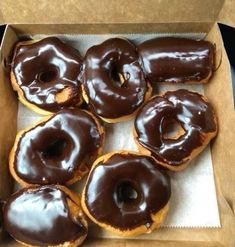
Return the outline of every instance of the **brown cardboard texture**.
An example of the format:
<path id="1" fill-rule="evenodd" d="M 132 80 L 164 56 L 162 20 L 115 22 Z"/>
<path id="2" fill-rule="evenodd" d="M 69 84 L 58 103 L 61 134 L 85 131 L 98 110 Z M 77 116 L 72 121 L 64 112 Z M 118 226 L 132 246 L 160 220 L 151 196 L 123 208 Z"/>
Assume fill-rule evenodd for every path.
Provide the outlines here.
<path id="1" fill-rule="evenodd" d="M 52 24 L 79 23 L 153 23 L 196 22 L 205 22 L 212 23 L 216 21 L 224 0 L 199 0 L 195 1 L 181 0 L 151 0 L 147 1 L 143 0 L 135 0 L 131 1 L 121 0 L 117 1 L 113 0 L 103 0 L 99 1 L 93 0 L 79 1 L 73 0 L 68 1 L 60 0 L 55 0 L 49 4 L 48 0 L 38 0 L 40 1 L 26 0 L 17 1 L 11 0 L 5 0 L 0 2 L 0 7 L 1 11 L 0 18 L 0 23 L 48 23 Z"/>
<path id="2" fill-rule="evenodd" d="M 100 1 L 90 0 L 85 1 L 81 0 L 72 0 L 68 1 L 58 0 L 54 0 L 51 5 L 47 0 L 34 1 L 32 0 L 24 0 L 18 1 L 10 0 L 0 1 L 0 24 L 11 23 L 36 23 L 54 24 L 101 23 L 168 23 L 179 22 L 183 23 L 196 22 L 200 23 L 202 22 L 211 24 L 218 20 L 218 21 L 235 27 L 235 17 L 234 13 L 235 9 L 235 5 L 234 0 L 198 0 L 193 2 L 185 0 L 167 0 L 163 1 L 159 0 L 152 0 L 148 1 L 140 0 L 127 1 L 123 0 L 118 1 L 112 0 L 104 0 Z M 51 13 L 46 15 L 45 13 Z"/>
<path id="3" fill-rule="evenodd" d="M 229 25 L 235 28 L 235 1 L 233 0 L 226 0 L 222 9 L 219 16 L 219 22 Z"/>
<path id="4" fill-rule="evenodd" d="M 221 228 L 161 228 L 151 234 L 131 239 L 120 239 L 111 235 L 103 238 L 98 229 L 91 227 L 88 238 L 83 246 L 117 246 L 121 247 L 144 246 L 213 246 L 234 246 L 235 236 L 235 171 L 234 167 L 235 155 L 235 133 L 233 129 L 235 125 L 235 119 L 230 68 L 218 27 L 215 23 L 223 3 L 223 0 L 204 0 L 192 1 L 182 0 L 162 1 L 158 0 L 142 1 L 113 1 L 111 5 L 108 0 L 100 2 L 91 0 L 85 1 L 72 1 L 66 2 L 59 0 L 52 6 L 47 6 L 48 1 L 35 2 L 30 0 L 14 1 L 0 1 L 0 22 L 23 23 L 7 25 L 0 53 L 0 100 L 1 114 L 0 137 L 0 198 L 5 200 L 12 190 L 12 181 L 8 171 L 8 157 L 9 151 L 14 141 L 17 125 L 17 99 L 11 88 L 9 80 L 9 66 L 12 49 L 20 34 L 55 34 L 118 33 L 189 32 L 208 32 L 206 39 L 216 43 L 218 52 L 222 53 L 221 65 L 217 70 L 209 83 L 205 85 L 205 94 L 214 106 L 218 117 L 219 127 L 219 133 L 216 139 L 211 143 L 213 164 L 221 222 Z M 0 244 L 0 246 L 20 246 L 13 240 L 8 241 L 4 239 Z M 45 23 L 60 23 L 59 25 Z M 37 24 L 39 21 L 45 24 Z M 36 23 L 34 24 L 23 24 L 25 23 Z"/>

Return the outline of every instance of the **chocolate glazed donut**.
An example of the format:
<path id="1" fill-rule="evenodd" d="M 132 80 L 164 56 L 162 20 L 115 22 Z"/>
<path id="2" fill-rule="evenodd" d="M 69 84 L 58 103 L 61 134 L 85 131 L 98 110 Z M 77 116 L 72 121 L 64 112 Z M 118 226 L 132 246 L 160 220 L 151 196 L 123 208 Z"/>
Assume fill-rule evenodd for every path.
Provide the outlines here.
<path id="1" fill-rule="evenodd" d="M 129 236 L 149 232 L 160 226 L 168 210 L 168 204 L 171 193 L 170 179 L 163 171 L 159 170 L 156 161 L 151 157 L 132 152 L 121 151 L 107 154 L 95 161 L 82 194 L 82 207 L 89 217 L 93 221 L 106 229 L 123 236 Z"/>
<path id="2" fill-rule="evenodd" d="M 7 232 L 20 243 L 29 246 L 66 246 L 75 247 L 81 244 L 87 235 L 87 229 L 88 225 L 84 214 L 81 209 L 80 202 L 80 198 L 68 189 L 62 186 L 49 185 L 45 186 L 29 187 L 20 190 L 13 194 L 6 202 L 3 208 L 4 226 Z"/>
<path id="3" fill-rule="evenodd" d="M 176 91 L 170 91 L 161 96 L 155 96 L 148 102 L 147 102 L 139 112 L 135 120 L 134 129 L 134 133 L 135 139 L 141 151 L 151 153 L 157 160 L 161 164 L 169 169 L 177 171 L 185 168 L 188 163 L 204 149 L 217 132 L 217 123 L 215 114 L 213 109 L 205 97 L 197 93 L 181 89 Z M 167 127 L 172 124 L 178 126 L 175 134 L 173 130 L 173 136 L 169 138 L 167 135 Z"/>
<path id="4" fill-rule="evenodd" d="M 62 42 L 57 38 L 53 37 L 49 37 L 36 42 L 36 41 L 19 42 L 16 46 L 12 63 L 11 79 L 13 87 L 18 93 L 20 101 L 30 108 L 41 114 L 46 114 L 60 110 L 63 106 L 71 106 L 80 105 L 82 102 L 81 87 L 81 83 L 79 78 L 82 66 L 82 60 L 78 51 Z"/>
<path id="5" fill-rule="evenodd" d="M 11 174 L 22 186 L 26 186 L 30 184 L 70 184 L 80 179 L 83 175 L 87 173 L 93 161 L 95 160 L 102 149 L 104 140 L 104 132 L 103 128 L 92 114 L 86 111 L 78 109 L 64 109 L 59 112 L 35 125 L 34 127 L 22 131 L 17 134 L 16 140 L 11 152 L 9 162 Z"/>
<path id="6" fill-rule="evenodd" d="M 118 38 L 113 38 L 106 41 L 99 45 L 91 47 L 86 53 L 84 61 L 85 65 L 83 79 L 84 82 L 83 87 L 83 96 L 85 101 L 90 104 L 92 110 L 104 120 L 108 122 L 118 122 L 132 117 L 136 111 L 151 94 L 151 88 L 145 80 L 141 67 L 138 61 L 138 57 L 135 46 L 127 40 Z"/>
<path id="7" fill-rule="evenodd" d="M 183 38 L 165 37 L 163 38 L 157 38 L 149 40 L 144 42 L 138 46 L 138 52 L 143 64 L 143 67 L 146 77 L 151 83 L 162 82 L 184 83 L 195 82 L 200 83 L 207 82 L 212 75 L 214 69 L 215 57 L 215 46 L 209 42 L 201 40 L 199 41 Z"/>

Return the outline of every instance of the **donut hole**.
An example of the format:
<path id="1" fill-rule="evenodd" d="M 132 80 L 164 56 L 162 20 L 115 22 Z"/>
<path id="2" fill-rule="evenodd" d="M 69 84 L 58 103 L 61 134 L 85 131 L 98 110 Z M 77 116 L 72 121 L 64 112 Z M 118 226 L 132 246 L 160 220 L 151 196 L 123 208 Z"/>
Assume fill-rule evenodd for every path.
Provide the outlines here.
<path id="1" fill-rule="evenodd" d="M 175 119 L 169 118 L 171 119 L 164 119 L 163 124 L 162 131 L 164 140 L 165 139 L 179 139 L 181 136 L 185 134 L 185 131 L 180 122 Z"/>
<path id="2" fill-rule="evenodd" d="M 42 83 L 48 83 L 54 80 L 57 74 L 58 73 L 54 70 L 47 70 L 49 71 L 45 71 L 39 74 L 39 81 Z"/>
<path id="3" fill-rule="evenodd" d="M 117 201 L 120 203 L 129 203 L 134 201 L 138 198 L 138 194 L 137 192 L 130 182 L 123 182 L 117 186 Z"/>
<path id="4" fill-rule="evenodd" d="M 7 68 L 9 65 L 8 61 L 7 63 L 7 58 L 4 58 L 3 60 L 3 64 L 4 68 Z"/>
<path id="5" fill-rule="evenodd" d="M 119 75 L 117 66 L 113 66 L 111 70 L 110 76 L 113 81 L 120 83 L 121 81 Z"/>
<path id="6" fill-rule="evenodd" d="M 129 79 L 128 76 L 128 72 L 126 76 L 124 76 L 122 72 L 121 73 L 117 65 L 113 65 L 110 71 L 110 75 L 111 79 L 116 85 L 121 86 L 123 85 L 125 81 Z M 125 78 L 126 77 L 128 78 Z"/>
<path id="7" fill-rule="evenodd" d="M 68 144 L 66 140 L 63 138 L 58 138 L 51 141 L 49 141 L 46 146 L 42 151 L 43 157 L 46 159 L 54 159 L 59 157 L 63 155 L 65 149 Z"/>

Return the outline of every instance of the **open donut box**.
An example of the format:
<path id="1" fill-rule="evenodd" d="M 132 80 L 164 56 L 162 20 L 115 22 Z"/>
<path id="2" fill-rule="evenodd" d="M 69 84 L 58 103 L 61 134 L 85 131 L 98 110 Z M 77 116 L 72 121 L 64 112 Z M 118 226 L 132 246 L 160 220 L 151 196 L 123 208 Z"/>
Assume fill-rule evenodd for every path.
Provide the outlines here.
<path id="1" fill-rule="evenodd" d="M 5 200 L 13 191 L 13 181 L 8 170 L 8 154 L 13 144 L 17 129 L 17 122 L 18 100 L 10 85 L 9 74 L 9 64 L 13 46 L 18 40 L 20 35 L 51 34 L 78 34 L 143 33 L 178 33 L 203 32 L 207 33 L 206 39 L 215 43 L 218 51 L 222 54 L 221 64 L 210 81 L 204 85 L 205 94 L 213 105 L 216 111 L 218 118 L 219 134 L 211 144 L 212 157 L 221 224 L 221 228 L 159 228 L 157 238 L 153 239 L 150 234 L 148 239 L 114 239 L 95 237 L 90 237 L 84 242 L 84 246 L 156 246 L 234 246 L 235 226 L 235 176 L 234 172 L 235 152 L 235 117 L 230 68 L 217 23 L 224 0 L 203 0 L 191 1 L 183 0 L 163 1 L 159 0 L 143 1 L 129 1 L 124 0 L 114 1 L 103 0 L 102 2 L 94 1 L 73 1 L 67 2 L 59 0 L 58 4 L 47 6 L 47 0 L 37 3 L 32 1 L 30 6 L 27 1 L 18 1 L 18 3 L 7 1 L 1 4 L 4 10 L 0 15 L 0 23 L 15 23 L 7 25 L 0 50 L 0 110 L 1 114 L 0 135 L 0 198 Z M 13 240 L 7 240 L 1 235 L 0 246 L 20 246 Z"/>

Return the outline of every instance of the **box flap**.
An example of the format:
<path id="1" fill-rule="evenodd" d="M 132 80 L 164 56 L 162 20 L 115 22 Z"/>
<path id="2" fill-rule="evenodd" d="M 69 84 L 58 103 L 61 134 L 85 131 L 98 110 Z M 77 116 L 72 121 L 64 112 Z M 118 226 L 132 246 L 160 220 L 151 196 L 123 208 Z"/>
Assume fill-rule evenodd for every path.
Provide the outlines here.
<path id="1" fill-rule="evenodd" d="M 15 1 L 9 0 L 0 1 L 0 24 L 34 23 L 48 23 L 52 24 L 79 23 L 152 23 L 187 22 L 213 22 L 217 21 L 219 13 L 225 0 L 199 0 L 195 1 L 181 0 L 151 0 L 147 1 L 143 0 L 135 0 L 131 1 L 123 0 L 104 0 L 100 1 L 94 0 L 69 0 L 71 1 L 57 0 L 51 1 L 50 5 L 48 0 L 31 1 L 27 0 Z"/>
<path id="2" fill-rule="evenodd" d="M 235 27 L 235 1 L 233 0 L 226 0 L 224 5 L 219 16 L 219 18 L 218 22 L 220 22 L 224 24 L 226 24 L 230 26 Z"/>

